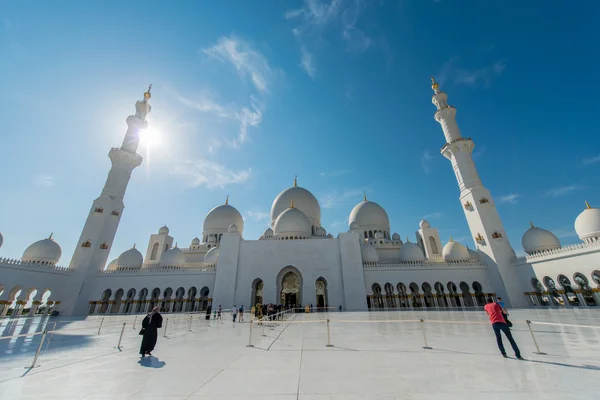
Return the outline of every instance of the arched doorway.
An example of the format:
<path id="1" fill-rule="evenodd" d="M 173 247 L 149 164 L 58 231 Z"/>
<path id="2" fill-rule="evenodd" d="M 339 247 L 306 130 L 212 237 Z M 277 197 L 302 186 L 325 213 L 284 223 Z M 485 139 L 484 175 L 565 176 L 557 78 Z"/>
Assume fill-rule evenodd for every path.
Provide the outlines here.
<path id="1" fill-rule="evenodd" d="M 316 280 L 316 301 L 317 311 L 324 308 L 328 307 L 327 290 L 327 281 L 321 277 Z"/>
<path id="2" fill-rule="evenodd" d="M 256 278 L 258 279 L 255 279 L 252 285 L 252 290 L 251 305 L 252 307 L 257 305 L 258 304 L 263 304 L 263 295 L 264 283 L 260 278 Z"/>
<path id="3" fill-rule="evenodd" d="M 291 266 L 283 269 L 278 276 L 278 293 L 280 294 L 279 301 L 287 308 L 299 306 L 302 304 L 302 280 L 301 275 L 297 269 Z"/>

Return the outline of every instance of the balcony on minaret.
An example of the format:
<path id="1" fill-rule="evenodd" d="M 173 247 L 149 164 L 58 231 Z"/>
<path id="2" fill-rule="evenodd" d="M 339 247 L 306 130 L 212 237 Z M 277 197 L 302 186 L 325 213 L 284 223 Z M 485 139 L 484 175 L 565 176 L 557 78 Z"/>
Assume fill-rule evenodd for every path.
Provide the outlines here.
<path id="1" fill-rule="evenodd" d="M 108 250 L 109 246 L 105 243 L 103 243 L 100 245 L 100 249 L 104 250 Z"/>
<path id="2" fill-rule="evenodd" d="M 474 209 L 472 203 L 470 201 L 466 201 L 468 202 L 464 203 L 464 207 L 466 210 L 473 211 Z"/>
<path id="3" fill-rule="evenodd" d="M 81 247 L 86 248 L 90 248 L 91 246 L 91 242 L 88 240 L 86 240 L 86 241 L 82 243 Z"/>
<path id="4" fill-rule="evenodd" d="M 111 212 L 111 215 L 114 216 L 118 216 L 120 215 L 119 211 L 114 210 L 114 211 Z"/>
<path id="5" fill-rule="evenodd" d="M 105 210 L 101 207 L 96 207 L 98 208 L 95 208 L 94 212 L 99 213 L 103 213 L 104 211 Z"/>
<path id="6" fill-rule="evenodd" d="M 487 198 L 483 197 L 479 200 L 480 205 L 481 204 L 489 203 L 489 200 Z"/>
<path id="7" fill-rule="evenodd" d="M 493 235 L 492 233 L 492 238 L 496 239 L 500 239 L 502 238 L 502 234 L 496 231 L 494 231 Z"/>
<path id="8" fill-rule="evenodd" d="M 483 245 L 485 243 L 485 239 L 479 232 L 475 238 L 475 241 L 478 243 Z"/>

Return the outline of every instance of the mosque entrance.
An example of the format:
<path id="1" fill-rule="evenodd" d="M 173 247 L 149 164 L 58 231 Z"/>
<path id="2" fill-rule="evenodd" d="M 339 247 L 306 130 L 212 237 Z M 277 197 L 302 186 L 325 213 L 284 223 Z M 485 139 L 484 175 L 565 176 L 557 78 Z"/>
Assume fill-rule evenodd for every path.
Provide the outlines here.
<path id="1" fill-rule="evenodd" d="M 301 304 L 300 292 L 301 290 L 301 280 L 298 274 L 294 271 L 287 271 L 283 276 L 281 283 L 280 301 L 286 308 L 300 306 Z"/>

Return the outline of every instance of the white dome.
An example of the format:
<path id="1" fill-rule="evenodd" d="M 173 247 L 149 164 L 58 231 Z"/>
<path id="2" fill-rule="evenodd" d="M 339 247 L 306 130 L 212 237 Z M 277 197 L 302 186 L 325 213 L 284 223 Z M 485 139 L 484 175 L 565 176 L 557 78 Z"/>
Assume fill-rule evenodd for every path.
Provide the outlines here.
<path id="1" fill-rule="evenodd" d="M 229 226 L 233 224 L 237 226 L 239 234 L 242 234 L 244 225 L 243 218 L 237 209 L 227 204 L 223 204 L 212 209 L 206 216 L 203 225 L 203 235 L 214 233 L 227 233 Z"/>
<path id="2" fill-rule="evenodd" d="M 274 234 L 273 230 L 270 228 L 268 228 L 264 231 L 263 236 L 265 238 L 272 238 Z"/>
<path id="3" fill-rule="evenodd" d="M 231 224 L 228 228 L 228 233 L 238 233 L 238 229 L 236 225 L 235 224 Z"/>
<path id="4" fill-rule="evenodd" d="M 352 231 L 360 230 L 360 226 L 355 222 L 351 222 L 349 226 L 349 230 Z"/>
<path id="5" fill-rule="evenodd" d="M 475 260 L 480 261 L 480 256 L 478 252 L 474 250 L 468 248 L 469 256 L 470 254 L 471 259 Z"/>
<path id="6" fill-rule="evenodd" d="M 587 208 L 582 212 L 578 216 L 575 221 L 575 230 L 580 239 L 583 240 L 600 237 L 600 209 L 591 207 L 586 203 Z"/>
<path id="7" fill-rule="evenodd" d="M 457 242 L 452 241 L 452 239 L 444 246 L 442 254 L 445 261 L 460 261 L 469 260 L 470 256 L 469 252 L 465 246 Z"/>
<path id="8" fill-rule="evenodd" d="M 421 229 L 425 229 L 430 228 L 430 224 L 426 219 L 425 221 L 424 219 L 420 221 L 419 226 Z"/>
<path id="9" fill-rule="evenodd" d="M 400 261 L 405 262 L 424 261 L 425 259 L 423 252 L 419 246 L 410 242 L 408 242 L 403 244 L 400 248 L 400 256 L 399 254 Z"/>
<path id="10" fill-rule="evenodd" d="M 200 243 L 200 239 L 197 237 L 196 237 L 192 240 L 191 245 L 194 246 L 199 245 Z"/>
<path id="11" fill-rule="evenodd" d="M 560 248 L 561 246 L 559 239 L 551 232 L 547 230 L 536 227 L 532 224 L 530 229 L 525 232 L 522 238 L 522 246 L 526 253 L 530 254 L 538 252 Z"/>
<path id="12" fill-rule="evenodd" d="M 327 238 L 333 238 L 333 236 L 330 232 L 328 235 L 327 233 Z"/>
<path id="13" fill-rule="evenodd" d="M 392 236 L 392 240 L 396 241 L 400 241 L 401 239 L 400 235 L 398 233 L 394 233 Z"/>
<path id="14" fill-rule="evenodd" d="M 275 235 L 280 236 L 290 235 L 306 237 L 311 235 L 311 223 L 305 214 L 300 210 L 296 208 L 288 208 L 279 215 L 276 220 L 274 226 L 274 231 Z"/>
<path id="15" fill-rule="evenodd" d="M 3 241 L 3 236 L 1 232 L 0 234 L 0 247 L 2 247 Z"/>
<path id="16" fill-rule="evenodd" d="M 217 263 L 218 258 L 219 254 L 219 248 L 217 247 L 212 247 L 206 254 L 204 260 L 205 263 L 212 265 L 216 265 Z"/>
<path id="17" fill-rule="evenodd" d="M 316 236 L 326 236 L 326 230 L 322 227 L 318 227 L 316 231 Z"/>
<path id="18" fill-rule="evenodd" d="M 349 218 L 349 225 L 355 223 L 358 225 L 358 229 L 364 229 L 373 228 L 388 231 L 390 226 L 388 214 L 379 204 L 369 201 L 363 201 L 355 206 L 351 212 Z"/>
<path id="19" fill-rule="evenodd" d="M 185 266 L 185 256 L 183 252 L 178 247 L 174 247 L 169 250 L 161 255 L 159 266 Z"/>
<path id="20" fill-rule="evenodd" d="M 158 232 L 160 234 L 164 234 L 168 235 L 169 233 L 169 229 L 166 225 L 162 227 L 161 227 Z"/>
<path id="21" fill-rule="evenodd" d="M 362 243 L 361 246 L 361 253 L 363 261 L 364 262 L 378 262 L 379 260 L 379 255 L 375 247 L 370 244 Z"/>
<path id="22" fill-rule="evenodd" d="M 106 269 L 110 271 L 111 270 L 116 270 L 118 267 L 118 262 L 117 264 L 118 259 L 113 259 L 108 265 Z"/>
<path id="23" fill-rule="evenodd" d="M 143 257 L 141 253 L 134 247 L 126 251 L 121 254 L 117 259 L 117 268 L 141 268 L 143 261 Z"/>
<path id="24" fill-rule="evenodd" d="M 30 245 L 23 253 L 22 261 L 29 262 L 47 262 L 51 264 L 57 264 L 62 254 L 61 248 L 52 238 L 51 234 L 50 237 L 36 242 Z"/>
<path id="25" fill-rule="evenodd" d="M 319 203 L 313 194 L 302 187 L 294 186 L 283 191 L 277 196 L 272 205 L 271 212 L 271 216 L 272 226 L 274 227 L 277 219 L 283 212 L 289 208 L 292 201 L 294 202 L 294 207 L 301 211 L 308 219 L 311 226 L 317 227 L 321 226 L 321 212 Z"/>

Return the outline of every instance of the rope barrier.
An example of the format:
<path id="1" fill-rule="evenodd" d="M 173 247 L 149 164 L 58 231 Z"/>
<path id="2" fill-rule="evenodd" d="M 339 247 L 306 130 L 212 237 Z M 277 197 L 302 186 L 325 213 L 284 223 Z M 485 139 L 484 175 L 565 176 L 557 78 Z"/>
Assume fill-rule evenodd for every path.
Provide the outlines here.
<path id="1" fill-rule="evenodd" d="M 533 324 L 544 325 L 562 326 L 573 327 L 589 328 L 596 329 L 600 329 L 600 326 L 590 325 L 578 325 L 572 324 L 552 323 L 544 322 L 532 321 L 528 321 Z"/>

